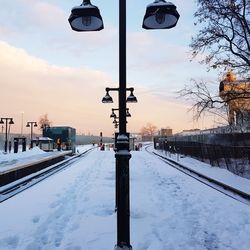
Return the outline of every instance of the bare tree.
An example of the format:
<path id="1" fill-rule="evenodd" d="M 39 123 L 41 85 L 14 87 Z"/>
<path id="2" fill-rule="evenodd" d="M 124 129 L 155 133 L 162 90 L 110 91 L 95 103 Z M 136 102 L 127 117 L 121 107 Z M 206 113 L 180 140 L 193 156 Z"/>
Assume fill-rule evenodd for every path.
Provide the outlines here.
<path id="1" fill-rule="evenodd" d="M 45 114 L 41 116 L 38 122 L 39 125 L 41 129 L 45 126 L 51 126 L 52 124 L 52 123 L 48 118 L 48 114 Z"/>
<path id="2" fill-rule="evenodd" d="M 203 81 L 199 81 L 199 82 L 193 79 L 191 81 L 191 85 L 185 85 L 185 86 L 182 90 L 178 91 L 179 98 L 180 97 L 187 99 L 185 100 L 189 100 L 193 103 L 191 105 L 190 111 L 193 111 L 195 121 L 196 120 L 198 120 L 201 116 L 203 114 L 207 112 L 210 113 L 217 115 L 225 119 L 226 119 L 227 110 L 227 106 L 225 102 L 221 99 L 218 93 L 219 92 L 215 93 L 214 94 L 212 90 L 208 88 L 208 84 L 207 83 Z"/>
<path id="3" fill-rule="evenodd" d="M 198 9 L 193 16 L 197 19 L 195 25 L 200 25 L 201 28 L 196 36 L 192 38 L 191 44 L 190 44 L 194 57 L 201 53 L 206 53 L 205 59 L 201 60 L 201 63 L 207 64 L 208 68 L 215 67 L 213 68 L 221 67 L 225 69 L 233 69 L 235 73 L 241 74 L 243 76 L 249 76 L 250 64 L 250 0 L 197 0 Z"/>
<path id="4" fill-rule="evenodd" d="M 246 104 L 246 100 L 250 98 L 249 80 L 250 64 L 250 0 L 197 0 L 197 4 L 198 8 L 194 15 L 196 20 L 195 25 L 201 27 L 196 36 L 193 37 L 190 45 L 193 54 L 193 58 L 200 54 L 206 55 L 200 62 L 206 64 L 208 68 L 224 68 L 224 70 L 232 69 L 241 77 L 246 78 L 246 86 L 242 83 L 234 85 L 229 83 L 230 88 L 225 91 L 221 89 L 223 81 L 220 86 L 220 90 L 214 94 L 208 87 L 208 83 L 201 81 L 192 80 L 192 84 L 179 91 L 179 95 L 193 101 L 192 109 L 197 120 L 202 114 L 207 112 L 219 115 L 228 119 L 229 124 L 235 121 L 233 117 L 236 111 L 238 117 L 242 116 L 246 117 L 245 113 L 250 111 L 245 111 L 243 105 L 249 109 L 249 104 Z M 236 86 L 241 86 L 240 89 Z"/>
<path id="5" fill-rule="evenodd" d="M 145 126 L 141 128 L 141 132 L 142 136 L 151 136 L 155 135 L 155 134 L 157 131 L 157 127 L 151 123 L 147 123 L 146 126 Z"/>
<path id="6" fill-rule="evenodd" d="M 220 82 L 219 89 L 214 93 L 208 87 L 208 83 L 202 81 L 200 82 L 192 80 L 192 85 L 186 86 L 178 92 L 180 97 L 183 97 L 193 102 L 191 109 L 193 112 L 195 119 L 199 119 L 202 114 L 207 113 L 211 113 L 216 115 L 223 119 L 227 120 L 230 125 L 235 125 L 237 119 L 238 123 L 244 124 L 247 121 L 249 121 L 250 111 L 250 79 L 243 80 L 233 81 L 229 79 L 232 75 L 228 74 L 226 79 Z"/>

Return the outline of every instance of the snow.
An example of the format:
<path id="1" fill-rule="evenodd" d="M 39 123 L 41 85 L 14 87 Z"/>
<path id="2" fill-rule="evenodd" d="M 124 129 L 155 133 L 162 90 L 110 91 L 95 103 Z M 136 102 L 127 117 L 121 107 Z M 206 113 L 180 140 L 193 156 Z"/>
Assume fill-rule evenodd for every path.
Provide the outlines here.
<path id="1" fill-rule="evenodd" d="M 65 151 L 59 151 L 55 150 L 55 151 L 46 152 L 42 150 L 38 147 L 35 147 L 31 149 L 23 152 L 5 154 L 5 153 L 0 151 L 0 174 L 4 172 L 9 171 L 12 169 L 21 167 L 21 166 L 30 164 L 34 162 L 38 162 L 38 161 L 47 159 L 51 157 L 54 157 L 65 154 Z M 92 147 L 92 145 L 86 145 L 78 147 L 78 152 L 80 153 Z"/>
<path id="2" fill-rule="evenodd" d="M 70 167 L 52 176 L 44 181 L 0 204 L 0 250 L 7 250 L 15 249 L 20 250 L 52 250 L 56 249 L 69 250 L 107 250 L 113 249 L 116 242 L 115 184 L 115 159 L 113 151 L 105 151 L 95 150 Z M 143 150 L 143 151 L 131 151 L 130 170 L 131 229 L 131 244 L 134 250 L 201 250 L 205 249 L 242 250 L 249 250 L 250 242 L 250 207 L 218 192 L 185 175 Z M 188 162 L 186 158 L 181 159 Z"/>
<path id="3" fill-rule="evenodd" d="M 0 173 L 11 171 L 11 169 L 22 167 L 23 165 L 27 165 L 33 163 L 31 162 L 36 162 L 53 156 L 57 156 L 63 153 L 59 151 L 47 152 L 46 152 L 42 150 L 37 147 L 35 147 L 30 150 L 23 152 L 18 153 L 0 154 Z"/>
<path id="4" fill-rule="evenodd" d="M 239 176 L 234 174 L 231 172 L 225 169 L 217 167 L 212 166 L 208 164 L 194 159 L 190 157 L 183 157 L 185 156 L 180 157 L 179 155 L 175 154 L 170 154 L 160 150 L 155 150 L 153 151 L 167 158 L 175 161 L 191 169 L 203 174 L 204 175 L 212 178 L 216 180 L 224 183 L 235 188 L 244 192 L 250 194 L 250 180 Z"/>

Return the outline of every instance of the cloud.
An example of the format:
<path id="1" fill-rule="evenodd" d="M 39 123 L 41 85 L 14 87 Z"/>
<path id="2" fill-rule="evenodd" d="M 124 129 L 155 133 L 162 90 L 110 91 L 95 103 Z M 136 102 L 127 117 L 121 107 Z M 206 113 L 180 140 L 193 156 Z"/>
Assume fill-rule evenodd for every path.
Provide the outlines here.
<path id="1" fill-rule="evenodd" d="M 19 46 L 23 47 L 31 54 L 57 64 L 72 65 L 81 62 L 86 62 L 86 58 L 88 58 L 88 64 L 90 64 L 92 59 L 93 64 L 101 58 L 107 57 L 109 53 L 118 47 L 118 32 L 117 27 L 109 23 L 105 23 L 105 29 L 99 32 L 89 32 L 85 33 L 72 31 L 68 22 L 68 18 L 70 13 L 71 4 L 70 4 L 66 14 L 64 7 L 67 3 L 56 3 L 55 1 L 29 0 L 16 0 L 14 5 L 11 1 L 3 0 L 3 8 L 0 9 L 0 32 L 1 38 L 15 46 Z"/>
<path id="2" fill-rule="evenodd" d="M 30 56 L 25 50 L 13 47 L 4 42 L 0 42 L 0 72 L 2 80 L 0 98 L 0 105 L 4 108 L 1 115 L 14 117 L 15 123 L 13 129 L 17 132 L 20 127 L 21 117 L 21 111 L 24 111 L 24 123 L 28 120 L 37 120 L 42 115 L 47 113 L 52 121 L 54 125 L 69 125 L 75 127 L 81 132 L 97 134 L 102 130 L 107 135 L 111 135 L 113 129 L 112 122 L 109 117 L 111 108 L 117 107 L 117 93 L 112 93 L 115 102 L 114 105 L 102 105 L 101 99 L 105 93 L 105 89 L 107 82 L 114 86 L 114 83 L 108 74 L 95 70 L 84 68 L 61 67 L 49 64 L 44 60 Z M 144 89 L 137 88 L 135 93 L 139 101 L 138 104 L 129 105 L 132 116 L 129 122 L 129 128 L 132 131 L 139 131 L 141 127 L 149 121 L 153 121 L 159 127 L 170 126 L 176 130 L 180 130 L 186 128 L 190 122 L 190 115 L 186 114 L 187 107 L 183 104 L 160 98 Z"/>
<path id="3" fill-rule="evenodd" d="M 37 120 L 42 114 L 48 113 L 50 117 L 55 124 L 61 123 L 61 125 L 73 124 L 79 127 L 85 127 L 86 120 L 91 120 L 92 123 L 100 124 L 103 114 L 102 110 L 105 108 L 101 105 L 101 98 L 104 93 L 104 89 L 107 82 L 112 82 L 110 76 L 102 72 L 84 68 L 80 68 L 60 67 L 48 64 L 45 60 L 38 59 L 29 55 L 22 49 L 15 48 L 4 42 L 0 42 L 0 51 L 1 55 L 0 62 L 1 85 L 0 102 L 1 107 L 5 107 L 2 111 L 2 115 L 12 115 L 18 119 L 20 110 L 24 111 L 26 119 L 33 119 Z"/>
<path id="4" fill-rule="evenodd" d="M 65 23 L 67 19 L 65 17 L 65 12 L 57 6 L 44 1 L 30 1 L 28 1 L 33 3 L 31 5 L 29 2 L 26 15 L 25 15 L 30 23 L 29 24 L 34 26 L 34 28 L 38 30 L 46 28 L 48 32 L 48 28 L 49 29 L 55 30 L 59 28 L 62 28 L 62 23 Z"/>
<path id="5" fill-rule="evenodd" d="M 57 29 L 61 27 L 62 23 L 66 22 L 64 17 L 65 15 L 64 11 L 55 5 L 45 1 L 35 0 L 37 1 L 27 0 L 16 0 L 13 2 L 5 0 L 1 2 L 1 6 L 0 15 L 1 25 L 7 27 L 7 29 L 18 34 L 19 33 L 23 33 L 38 32 L 42 30 L 47 30 L 47 33 L 52 30 L 52 28 Z"/>
<path id="6" fill-rule="evenodd" d="M 155 68 L 161 69 L 162 67 L 166 68 L 166 66 L 175 65 L 180 63 L 187 62 L 189 57 L 188 52 L 189 48 L 185 46 L 182 46 L 171 43 L 171 42 L 167 43 L 150 34 L 143 32 L 137 32 L 135 33 L 130 33 L 128 39 L 128 44 L 130 55 L 133 55 L 133 59 L 136 58 L 138 59 L 134 61 L 134 65 L 139 65 L 140 67 Z"/>
<path id="7" fill-rule="evenodd" d="M 7 27 L 3 25 L 0 25 L 0 36 L 3 37 L 7 37 L 13 35 L 14 32 L 10 29 Z"/>

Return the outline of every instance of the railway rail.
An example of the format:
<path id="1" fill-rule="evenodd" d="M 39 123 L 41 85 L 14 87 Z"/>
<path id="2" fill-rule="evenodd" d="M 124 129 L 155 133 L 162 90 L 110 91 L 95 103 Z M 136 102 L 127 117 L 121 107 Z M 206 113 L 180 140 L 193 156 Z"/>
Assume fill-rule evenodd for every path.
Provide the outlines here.
<path id="1" fill-rule="evenodd" d="M 145 147 L 145 149 L 148 153 L 152 154 L 172 167 L 195 179 L 200 182 L 210 187 L 231 198 L 241 202 L 249 206 L 250 206 L 250 194 L 244 192 L 240 190 L 226 184 L 220 181 L 214 179 L 187 167 L 181 164 L 162 155 L 155 152 L 150 151 L 149 148 L 152 145 L 149 145 Z"/>
<path id="2" fill-rule="evenodd" d="M 42 170 L 29 175 L 11 183 L 4 186 L 0 187 L 0 203 L 8 199 L 25 190 L 38 183 L 52 175 L 70 166 L 74 163 L 78 161 L 85 156 L 95 148 L 91 148 L 81 153 L 64 160 L 63 161 L 46 168 Z"/>

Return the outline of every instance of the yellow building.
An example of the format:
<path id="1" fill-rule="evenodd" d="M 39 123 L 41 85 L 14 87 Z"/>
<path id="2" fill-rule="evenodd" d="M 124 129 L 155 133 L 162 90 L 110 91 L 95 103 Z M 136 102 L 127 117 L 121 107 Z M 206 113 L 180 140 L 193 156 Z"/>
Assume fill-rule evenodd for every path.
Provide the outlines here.
<path id="1" fill-rule="evenodd" d="M 235 75 L 230 71 L 231 72 L 228 72 L 224 80 L 220 82 L 219 93 L 220 97 L 228 104 L 228 120 L 230 125 L 244 125 L 249 126 L 250 124 L 250 79 L 241 80 L 237 80 Z"/>
<path id="2" fill-rule="evenodd" d="M 172 129 L 170 128 L 161 128 L 159 132 L 158 133 L 159 136 L 172 136 L 173 134 Z"/>

